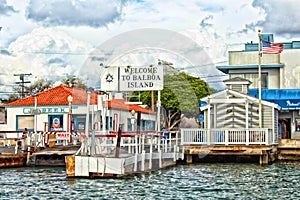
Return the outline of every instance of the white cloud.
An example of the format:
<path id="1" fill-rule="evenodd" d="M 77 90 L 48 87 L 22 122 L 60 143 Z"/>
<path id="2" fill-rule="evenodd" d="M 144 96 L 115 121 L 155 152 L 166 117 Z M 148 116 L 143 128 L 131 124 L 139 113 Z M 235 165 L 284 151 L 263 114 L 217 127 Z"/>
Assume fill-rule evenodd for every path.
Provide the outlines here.
<path id="1" fill-rule="evenodd" d="M 87 0 L 89 1 L 77 0 L 68 1 L 62 0 L 50 0 L 46 1 L 34 0 L 30 0 L 28 5 L 26 14 L 29 19 L 46 26 L 83 26 L 98 27 L 105 26 L 109 23 L 112 23 L 120 19 L 123 5 L 123 1 L 100 0 Z"/>
<path id="2" fill-rule="evenodd" d="M 267 1 L 254 0 L 253 5 L 255 7 L 260 8 L 265 15 L 265 19 L 259 22 L 258 25 L 262 27 L 263 31 L 266 32 L 273 33 L 280 36 L 284 36 L 290 38 L 300 37 L 300 15 L 299 10 L 300 2 L 297 0 L 284 0 L 286 1 L 278 0 L 265 0 Z"/>
<path id="3" fill-rule="evenodd" d="M 2 15 L 9 15 L 13 13 L 17 12 L 14 8 L 13 6 L 9 5 L 8 5 L 6 0 L 0 0 L 0 13 L 2 13 Z"/>
<path id="4" fill-rule="evenodd" d="M 36 27 L 36 26 L 29 21 L 25 19 L 24 14 L 25 16 L 25 8 L 26 4 L 25 1 L 13 0 L 8 0 L 6 3 L 6 0 L 0 0 L 1 1 L 0 6 L 2 5 L 2 7 L 6 8 L 8 7 L 13 10 L 13 12 L 11 11 L 4 13 L 3 10 L 0 10 L 0 27 L 1 25 L 2 29 L 0 32 L 0 48 L 3 46 L 7 46 L 17 38 L 22 35 L 32 31 L 32 29 Z"/>
<path id="5" fill-rule="evenodd" d="M 68 75 L 74 75 L 81 67 L 92 47 L 88 44 L 80 41 L 75 40 L 64 33 L 51 28 L 44 29 L 43 27 L 39 29 L 35 29 L 30 33 L 20 37 L 7 48 L 11 55 L 2 55 L 3 62 L 0 63 L 0 68 L 3 72 L 8 69 L 14 73 L 32 73 L 32 78 L 42 78 L 56 81 L 57 80 L 61 80 Z"/>
<path id="6" fill-rule="evenodd" d="M 30 70 L 40 76 L 48 75 L 52 79 L 57 79 L 66 74 L 77 74 L 85 58 L 80 52 L 87 52 L 92 48 L 102 44 L 117 35 L 141 28 L 154 28 L 172 30 L 183 34 L 190 38 L 203 48 L 211 59 L 211 63 L 220 63 L 227 60 L 227 52 L 231 50 L 243 50 L 245 42 L 257 41 L 257 29 L 260 28 L 265 32 L 275 33 L 275 40 L 281 37 L 282 39 L 300 37 L 299 30 L 300 22 L 297 10 L 299 4 L 297 0 L 282 1 L 278 0 L 269 0 L 265 1 L 251 0 L 240 1 L 236 0 L 212 0 L 208 1 L 196 0 L 183 1 L 177 0 L 154 1 L 150 0 L 137 1 L 129 0 L 100 0 L 51 0 L 47 1 L 33 0 L 24 1 L 14 0 L 0 0 L 0 24 L 3 28 L 0 34 L 0 69 L 5 71 L 7 66 L 14 72 L 26 72 Z M 157 57 L 168 60 L 179 66 L 187 64 L 175 56 L 158 53 L 154 53 L 150 57 L 143 54 L 129 55 L 123 58 L 122 62 L 131 62 L 142 65 L 148 62 L 154 63 Z M 214 64 L 204 69 L 208 74 L 210 69 L 215 68 Z M 76 52 L 73 54 L 64 54 L 64 52 Z"/>

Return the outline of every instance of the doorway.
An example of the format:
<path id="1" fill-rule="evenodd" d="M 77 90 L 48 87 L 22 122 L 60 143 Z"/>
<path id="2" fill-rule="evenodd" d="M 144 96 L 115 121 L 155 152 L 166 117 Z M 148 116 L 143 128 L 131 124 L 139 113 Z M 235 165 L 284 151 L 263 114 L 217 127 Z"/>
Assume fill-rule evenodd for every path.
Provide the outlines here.
<path id="1" fill-rule="evenodd" d="M 278 129 L 279 137 L 283 139 L 291 139 L 291 119 L 289 118 L 282 118 L 284 119 L 279 119 Z"/>

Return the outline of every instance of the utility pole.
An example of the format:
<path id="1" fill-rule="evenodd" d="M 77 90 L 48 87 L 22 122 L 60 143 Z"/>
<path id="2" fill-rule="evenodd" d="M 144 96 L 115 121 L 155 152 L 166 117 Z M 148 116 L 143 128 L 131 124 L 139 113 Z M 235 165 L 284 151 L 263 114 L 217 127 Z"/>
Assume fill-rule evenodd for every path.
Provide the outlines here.
<path id="1" fill-rule="evenodd" d="M 29 73 L 31 74 L 20 73 L 22 74 L 14 74 L 14 76 L 19 76 L 19 77 L 21 81 L 19 82 L 15 82 L 15 83 L 20 85 L 21 87 L 21 97 L 23 98 L 25 97 L 24 90 L 25 85 L 23 84 L 28 83 L 32 83 L 29 81 L 25 81 L 24 77 L 26 76 L 30 76 L 33 74 Z"/>

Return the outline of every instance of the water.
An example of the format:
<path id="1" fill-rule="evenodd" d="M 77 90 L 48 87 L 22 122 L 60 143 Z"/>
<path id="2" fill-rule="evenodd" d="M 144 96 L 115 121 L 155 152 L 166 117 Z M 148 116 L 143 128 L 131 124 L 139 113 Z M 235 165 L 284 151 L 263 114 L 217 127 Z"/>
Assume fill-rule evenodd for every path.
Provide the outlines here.
<path id="1" fill-rule="evenodd" d="M 300 186 L 300 163 L 288 163 L 282 164 L 278 163 L 266 166 L 262 166 L 255 164 L 215 164 L 203 164 L 181 165 L 174 167 L 157 171 L 150 174 L 145 174 L 119 179 L 88 179 L 66 178 L 66 173 L 64 168 L 20 168 L 0 169 L 0 199 L 300 199 L 300 193 L 298 193 Z"/>

